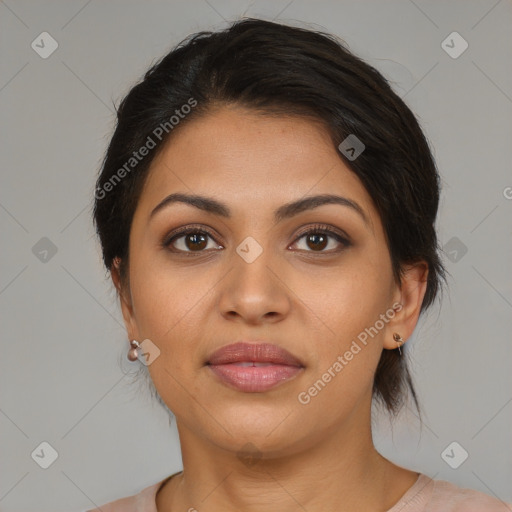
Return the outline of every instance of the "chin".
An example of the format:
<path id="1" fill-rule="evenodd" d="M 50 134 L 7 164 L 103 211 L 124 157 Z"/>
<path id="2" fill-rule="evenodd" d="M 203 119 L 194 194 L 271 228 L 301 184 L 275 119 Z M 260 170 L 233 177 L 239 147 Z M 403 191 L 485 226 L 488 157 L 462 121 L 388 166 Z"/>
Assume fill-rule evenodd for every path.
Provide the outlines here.
<path id="1" fill-rule="evenodd" d="M 290 407 L 280 407 L 275 404 L 261 404 L 249 403 L 242 406 L 238 403 L 224 408 L 217 408 L 218 412 L 215 419 L 226 428 L 227 432 L 221 428 L 215 428 L 215 441 L 229 451 L 238 450 L 248 442 L 263 452 L 281 452 L 299 441 L 302 436 L 300 426 L 305 424 L 291 411 Z M 205 434 L 209 437 L 214 433 L 209 431 Z"/>

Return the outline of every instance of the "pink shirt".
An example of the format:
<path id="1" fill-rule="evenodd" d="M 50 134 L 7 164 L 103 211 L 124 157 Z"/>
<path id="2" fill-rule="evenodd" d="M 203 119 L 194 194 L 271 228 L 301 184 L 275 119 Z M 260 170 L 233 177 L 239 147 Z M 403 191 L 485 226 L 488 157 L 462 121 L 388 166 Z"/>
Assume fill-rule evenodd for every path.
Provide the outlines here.
<path id="1" fill-rule="evenodd" d="M 512 504 L 507 504 L 497 499 L 477 491 L 458 487 L 451 483 L 441 480 L 434 480 L 424 474 L 420 474 L 416 482 L 388 512 L 512 512 Z M 101 512 L 157 512 L 155 497 L 158 489 L 166 479 L 145 488 L 137 494 L 132 496 L 113 501 L 101 506 Z M 91 510 L 85 512 L 95 512 Z"/>

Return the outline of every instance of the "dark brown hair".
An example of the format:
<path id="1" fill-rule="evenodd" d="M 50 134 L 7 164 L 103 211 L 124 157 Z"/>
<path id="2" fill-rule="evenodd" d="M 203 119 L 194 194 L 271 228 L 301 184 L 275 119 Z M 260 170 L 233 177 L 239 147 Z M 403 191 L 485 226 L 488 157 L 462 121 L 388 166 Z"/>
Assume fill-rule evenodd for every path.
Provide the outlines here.
<path id="1" fill-rule="evenodd" d="M 117 125 L 104 159 L 96 185 L 94 219 L 102 247 L 104 264 L 110 271 L 115 258 L 119 258 L 122 282 L 127 275 L 130 226 L 151 162 L 175 131 L 219 105 L 235 104 L 268 114 L 308 116 L 324 123 L 336 147 L 350 135 L 355 135 L 366 147 L 355 160 L 340 152 L 340 157 L 359 178 L 373 200 L 384 226 L 395 278 L 399 283 L 405 264 L 425 260 L 429 268 L 426 293 L 421 308 L 422 312 L 434 302 L 445 273 L 439 254 L 435 225 L 439 199 L 439 176 L 427 141 L 414 115 L 377 70 L 353 54 L 333 35 L 256 19 L 242 19 L 220 32 L 202 32 L 190 36 L 149 69 L 141 82 L 134 86 L 117 108 Z M 417 406 L 417 400 L 405 359 L 395 350 L 383 350 L 374 378 L 374 398 L 381 401 L 392 414 L 400 410 L 408 387 Z M 144 147 L 152 146 L 146 157 L 135 159 L 134 154 Z"/>

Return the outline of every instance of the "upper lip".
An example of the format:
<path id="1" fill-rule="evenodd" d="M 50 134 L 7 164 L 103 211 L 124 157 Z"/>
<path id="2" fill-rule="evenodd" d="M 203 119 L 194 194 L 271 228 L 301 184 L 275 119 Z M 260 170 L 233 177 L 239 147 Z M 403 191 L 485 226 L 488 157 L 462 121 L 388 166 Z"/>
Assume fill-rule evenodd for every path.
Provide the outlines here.
<path id="1" fill-rule="evenodd" d="M 275 344 L 240 341 L 232 344 L 223 346 L 212 353 L 208 359 L 207 364 L 212 365 L 217 365 L 234 363 L 239 362 L 257 362 L 270 363 L 293 366 L 303 367 L 302 362 L 285 349 Z"/>

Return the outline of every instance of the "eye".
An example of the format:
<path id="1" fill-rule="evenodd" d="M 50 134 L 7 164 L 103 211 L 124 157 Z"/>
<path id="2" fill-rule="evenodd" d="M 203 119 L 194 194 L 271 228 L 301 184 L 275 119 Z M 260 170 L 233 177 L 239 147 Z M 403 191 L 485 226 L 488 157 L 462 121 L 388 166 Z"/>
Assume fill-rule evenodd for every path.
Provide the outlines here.
<path id="1" fill-rule="evenodd" d="M 178 253 L 200 253 L 209 250 L 217 250 L 225 248 L 221 245 L 216 243 L 215 239 L 215 235 L 203 227 L 187 226 L 170 234 L 163 242 L 163 246 L 173 252 Z M 329 253 L 338 252 L 351 245 L 348 236 L 337 232 L 327 226 L 321 225 L 317 225 L 308 228 L 297 237 L 293 245 L 299 245 L 298 249 L 308 252 Z M 303 242 L 302 247 L 297 242 Z"/>
<path id="2" fill-rule="evenodd" d="M 324 226 L 314 226 L 309 228 L 305 232 L 301 233 L 294 243 L 295 244 L 300 241 L 303 241 L 303 247 L 299 247 L 299 250 L 304 250 L 308 252 L 324 252 L 326 253 L 337 252 L 351 245 L 347 237 Z M 329 250 L 323 250 L 327 248 Z"/>
<path id="3" fill-rule="evenodd" d="M 172 233 L 163 243 L 164 246 L 174 252 L 205 252 L 206 249 L 220 249 L 224 248 L 215 242 L 214 235 L 204 228 L 192 227 L 186 227 L 176 232 Z M 212 248 L 209 243 L 209 239 L 214 243 Z"/>

